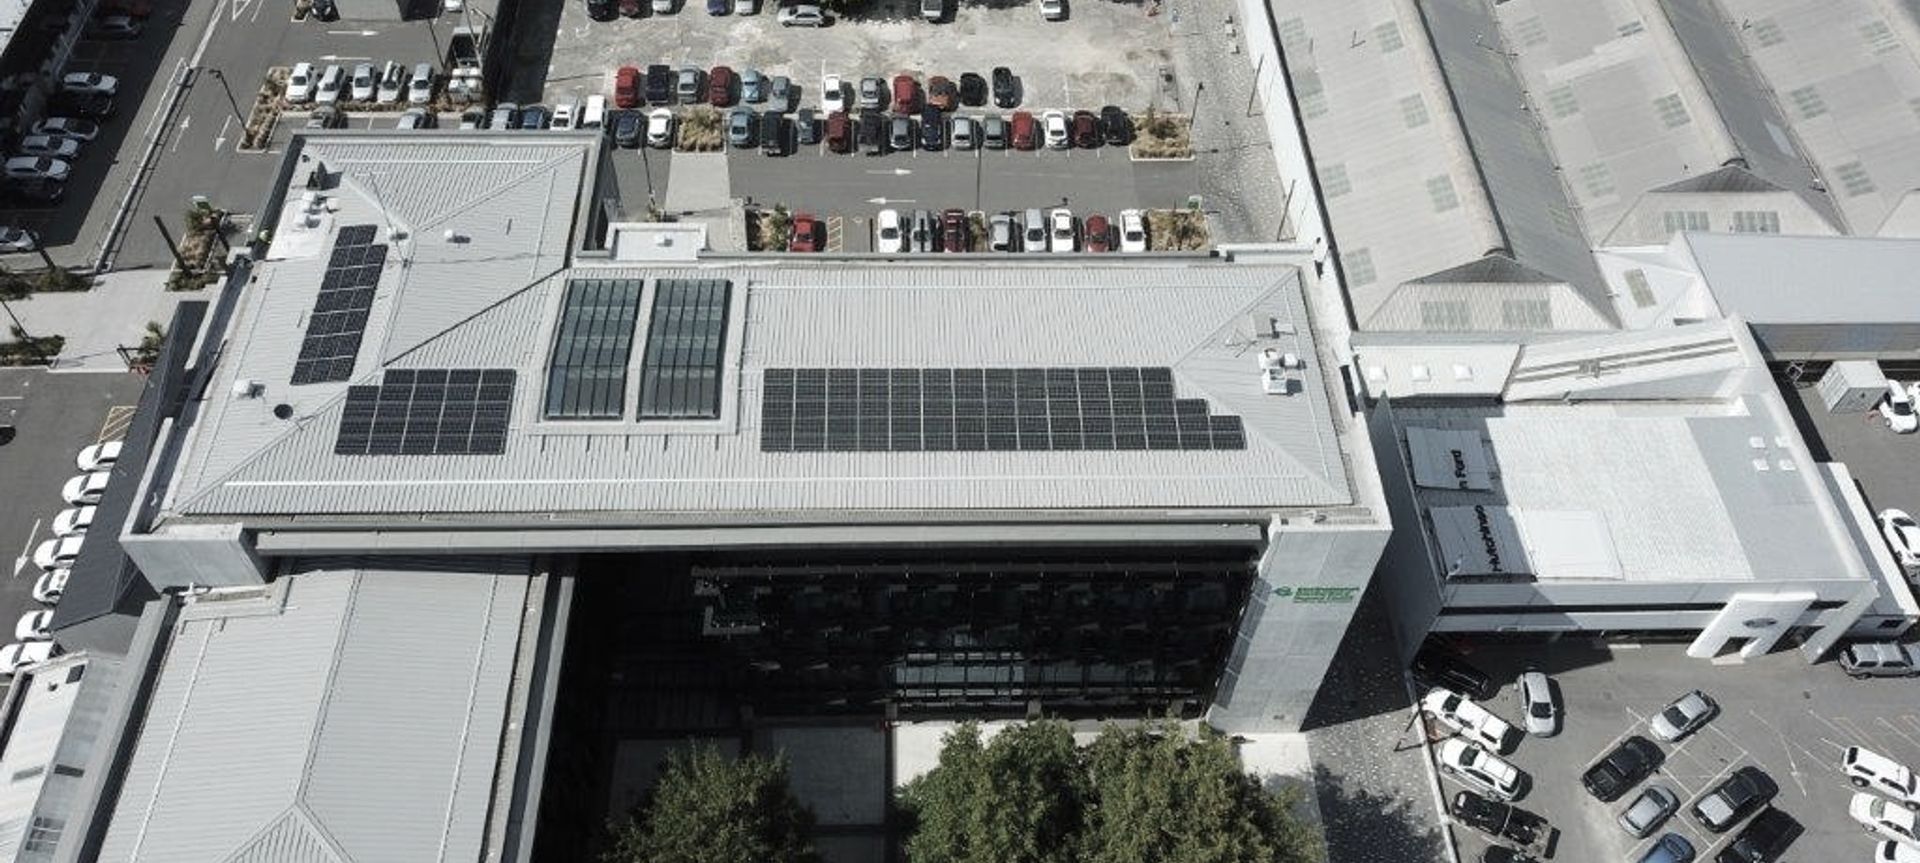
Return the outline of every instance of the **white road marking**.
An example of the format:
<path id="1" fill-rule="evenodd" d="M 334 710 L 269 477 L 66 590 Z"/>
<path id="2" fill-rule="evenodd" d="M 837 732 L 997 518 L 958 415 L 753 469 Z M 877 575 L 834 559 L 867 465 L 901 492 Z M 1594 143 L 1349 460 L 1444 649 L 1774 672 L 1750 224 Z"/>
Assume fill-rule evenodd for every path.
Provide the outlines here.
<path id="1" fill-rule="evenodd" d="M 216 153 L 222 149 L 227 141 L 226 134 L 233 118 L 232 114 L 228 114 L 223 117 L 223 124 L 221 129 L 214 140 L 213 148 Z"/>
<path id="2" fill-rule="evenodd" d="M 12 576 L 17 578 L 21 570 L 30 559 L 30 555 L 43 519 L 36 518 L 20 556 L 16 558 L 16 565 Z"/>
<path id="3" fill-rule="evenodd" d="M 177 152 L 180 142 L 185 136 L 186 131 L 190 128 L 190 114 L 182 117 L 179 127 L 179 132 L 169 146 L 169 152 Z"/>
<path id="4" fill-rule="evenodd" d="M 1914 746 L 1920 749 L 1920 741 L 1905 731 L 1896 726 L 1883 717 L 1876 717 L 1877 722 L 1891 731 L 1909 744 Z"/>
<path id="5" fill-rule="evenodd" d="M 1758 711 L 1749 710 L 1749 714 L 1758 722 L 1774 733 L 1778 739 L 1789 763 L 1789 774 L 1803 797 L 1809 796 L 1807 788 L 1802 779 L 1802 773 L 1793 754 L 1793 746 L 1779 728 L 1766 720 Z"/>

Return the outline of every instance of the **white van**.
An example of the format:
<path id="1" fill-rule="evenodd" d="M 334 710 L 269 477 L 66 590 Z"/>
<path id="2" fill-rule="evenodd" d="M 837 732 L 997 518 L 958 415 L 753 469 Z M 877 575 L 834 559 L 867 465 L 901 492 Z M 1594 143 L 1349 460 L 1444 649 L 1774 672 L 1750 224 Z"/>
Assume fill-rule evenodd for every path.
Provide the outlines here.
<path id="1" fill-rule="evenodd" d="M 1920 785 L 1911 769 L 1884 756 L 1858 746 L 1850 746 L 1843 753 L 1842 766 L 1850 782 L 1857 787 L 1868 789 L 1891 798 L 1912 810 L 1920 811 Z"/>
<path id="2" fill-rule="evenodd" d="M 577 127 L 583 129 L 598 129 L 604 126 L 606 111 L 606 96 L 598 94 L 587 96 L 584 108 L 580 116 Z"/>

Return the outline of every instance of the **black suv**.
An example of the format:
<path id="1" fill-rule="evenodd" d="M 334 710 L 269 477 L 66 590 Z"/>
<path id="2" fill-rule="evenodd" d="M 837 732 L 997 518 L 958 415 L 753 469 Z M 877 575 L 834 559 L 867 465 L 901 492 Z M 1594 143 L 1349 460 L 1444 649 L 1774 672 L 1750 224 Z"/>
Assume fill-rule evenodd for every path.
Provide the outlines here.
<path id="1" fill-rule="evenodd" d="M 1714 863 L 1774 863 L 1805 829 L 1790 816 L 1778 809 L 1768 808 L 1759 813 L 1734 839 L 1728 846 L 1716 855 Z"/>
<path id="2" fill-rule="evenodd" d="M 1132 128 L 1129 116 L 1124 110 L 1116 106 L 1108 105 L 1100 110 L 1100 125 L 1105 144 L 1112 146 L 1124 146 L 1130 143 L 1132 135 Z"/>
<path id="3" fill-rule="evenodd" d="M 1019 104 L 1019 95 L 1014 77 L 1009 68 L 1004 66 L 994 68 L 991 73 L 993 99 L 996 105 L 1001 108 L 1013 108 Z"/>
<path id="4" fill-rule="evenodd" d="M 764 155 L 771 156 L 786 156 L 787 151 L 786 117 L 779 112 L 767 111 L 761 115 L 759 123 L 759 135 Z"/>
<path id="5" fill-rule="evenodd" d="M 887 151 L 885 122 L 878 112 L 865 109 L 859 116 L 858 135 L 857 139 L 868 155 L 884 155 Z"/>
<path id="6" fill-rule="evenodd" d="M 645 84 L 645 101 L 651 105 L 667 105 L 673 103 L 673 70 L 668 66 L 661 63 L 647 66 Z"/>
<path id="7" fill-rule="evenodd" d="M 1494 696 L 1496 689 L 1488 675 L 1456 655 L 1429 644 L 1417 653 L 1411 665 L 1412 674 L 1424 684 L 1452 689 L 1478 701 L 1490 700 Z"/>
<path id="8" fill-rule="evenodd" d="M 1546 834 L 1546 821 L 1534 813 L 1484 797 L 1472 791 L 1459 791 L 1452 800 L 1451 813 L 1455 819 L 1495 838 L 1508 840 L 1523 845 L 1531 845 Z"/>
<path id="9" fill-rule="evenodd" d="M 980 107 L 985 105 L 988 97 L 988 85 L 984 78 L 975 73 L 968 72 L 961 75 L 959 81 L 959 100 L 962 105 L 969 107 Z"/>
<path id="10" fill-rule="evenodd" d="M 1625 739 L 1582 775 L 1582 784 L 1591 795 L 1604 802 L 1613 802 L 1653 772 L 1665 758 L 1660 749 L 1645 738 L 1635 735 Z"/>

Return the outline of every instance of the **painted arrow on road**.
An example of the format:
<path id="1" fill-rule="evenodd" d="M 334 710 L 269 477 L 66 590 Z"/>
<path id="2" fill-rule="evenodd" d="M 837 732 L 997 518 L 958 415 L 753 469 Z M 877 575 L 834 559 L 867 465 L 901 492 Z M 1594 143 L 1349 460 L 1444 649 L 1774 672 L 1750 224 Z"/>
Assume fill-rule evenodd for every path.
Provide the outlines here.
<path id="1" fill-rule="evenodd" d="M 901 168 L 894 168 L 889 170 L 867 170 L 865 173 L 872 175 L 880 175 L 891 174 L 895 176 L 905 176 L 912 173 L 911 169 Z"/>
<path id="2" fill-rule="evenodd" d="M 223 149 L 227 139 L 227 131 L 233 118 L 229 115 L 223 119 L 223 125 L 221 130 L 216 137 L 214 141 L 213 148 L 216 153 Z"/>
<path id="3" fill-rule="evenodd" d="M 20 571 L 30 559 L 29 553 L 38 534 L 42 520 L 37 518 L 30 532 L 26 545 L 23 549 L 21 555 L 16 558 L 16 563 L 13 573 L 13 577 L 18 577 Z"/>

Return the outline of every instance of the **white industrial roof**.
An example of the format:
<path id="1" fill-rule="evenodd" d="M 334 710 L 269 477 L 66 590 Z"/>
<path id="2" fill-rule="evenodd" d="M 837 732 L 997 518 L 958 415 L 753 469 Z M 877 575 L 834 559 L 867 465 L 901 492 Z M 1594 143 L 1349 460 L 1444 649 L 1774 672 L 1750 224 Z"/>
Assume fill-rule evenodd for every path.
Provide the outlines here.
<path id="1" fill-rule="evenodd" d="M 1623 316 L 1636 326 L 1653 326 L 1673 320 L 1737 315 L 1755 325 L 1812 324 L 1865 326 L 1920 322 L 1914 273 L 1920 272 L 1920 239 L 1830 236 L 1792 236 L 1687 232 L 1662 247 L 1602 252 L 1601 263 L 1618 290 Z"/>
<path id="2" fill-rule="evenodd" d="M 1316 352 L 1297 268 L 1189 258 L 904 265 L 846 261 L 724 262 L 655 268 L 593 263 L 565 270 L 564 252 L 581 180 L 581 146 L 434 143 L 407 160 L 360 140 L 311 142 L 306 156 L 345 177 L 320 205 L 298 201 L 305 175 L 296 170 L 288 218 L 316 223 L 304 238 L 281 228 L 232 320 L 228 345 L 168 493 L 171 514 L 217 517 L 383 514 L 615 512 L 637 518 L 746 511 L 993 510 L 1236 509 L 1336 506 L 1352 501 L 1326 367 Z M 759 395 L 765 368 L 1171 368 L 1178 398 L 1206 400 L 1212 413 L 1242 418 L 1246 448 L 1208 451 L 762 452 Z M 347 383 L 379 383 L 384 369 L 507 368 L 518 374 L 504 455 L 335 455 Z M 637 421 L 633 404 L 652 306 L 661 279 L 720 279 L 731 285 L 721 418 L 707 421 Z M 644 281 L 620 421 L 544 420 L 543 396 L 562 297 L 572 277 Z M 351 224 L 377 225 L 390 248 L 351 382 L 292 386 L 287 383 L 334 231 Z M 1256 356 L 1266 347 L 1306 358 L 1287 396 L 1265 392 Z M 469 177 L 457 195 L 446 184 L 455 176 Z"/>
<path id="3" fill-rule="evenodd" d="M 92 757 L 119 667 L 116 662 L 78 654 L 60 657 L 15 675 L 8 696 L 13 710 L 5 719 L 5 737 L 0 742 L 0 861 L 52 861 L 56 844 L 63 841 L 62 824 L 69 818 L 72 806 L 81 793 L 82 777 Z M 77 838 L 69 836 L 64 840 L 70 846 Z"/>
<path id="4" fill-rule="evenodd" d="M 524 562 L 446 559 L 430 571 L 318 562 L 242 599 L 210 595 L 182 609 L 137 737 L 98 860 L 151 863 L 292 860 L 331 863 L 380 860 L 471 861 L 483 859 L 503 737 L 508 731 L 506 707 L 529 582 Z"/>

